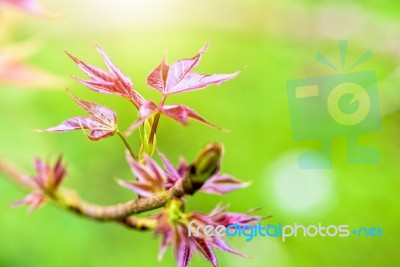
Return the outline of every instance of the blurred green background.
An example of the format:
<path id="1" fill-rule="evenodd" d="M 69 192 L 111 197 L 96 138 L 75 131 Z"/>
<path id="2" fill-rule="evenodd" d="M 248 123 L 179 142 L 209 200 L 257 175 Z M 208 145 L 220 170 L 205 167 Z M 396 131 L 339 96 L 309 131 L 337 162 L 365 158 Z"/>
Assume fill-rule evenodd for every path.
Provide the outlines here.
<path id="1" fill-rule="evenodd" d="M 84 77 L 62 50 L 66 50 L 89 63 L 104 66 L 93 46 L 93 42 L 100 44 L 120 69 L 133 80 L 136 89 L 147 98 L 159 99 L 158 93 L 146 86 L 145 79 L 167 50 L 169 62 L 192 56 L 210 39 L 211 45 L 197 70 L 203 73 L 226 73 L 245 68 L 239 77 L 219 87 L 211 87 L 201 91 L 170 97 L 166 102 L 187 104 L 213 122 L 231 131 L 227 134 L 194 122 L 188 127 L 183 127 L 168 119 L 161 120 L 158 136 L 159 148 L 176 164 L 181 154 L 191 161 L 203 145 L 212 141 L 224 142 L 226 152 L 223 162 L 223 171 L 246 181 L 254 181 L 252 186 L 221 198 L 200 193 L 188 199 L 188 209 L 209 212 L 218 202 L 229 203 L 231 211 L 245 211 L 254 207 L 261 207 L 259 214 L 274 216 L 265 223 L 302 224 L 348 224 L 351 228 L 379 226 L 383 228 L 384 237 L 304 237 L 290 238 L 285 242 L 272 238 L 258 238 L 248 243 L 242 238 L 230 239 L 230 244 L 253 258 L 245 259 L 218 252 L 221 266 L 287 267 L 298 266 L 398 266 L 400 241 L 400 167 L 400 110 L 400 70 L 398 66 L 400 55 L 400 5 L 395 1 L 315 1 L 207 0 L 203 1 L 173 0 L 126 1 L 122 0 L 41 1 L 47 9 L 63 15 L 58 19 L 47 19 L 30 16 L 17 11 L 4 11 L 16 21 L 11 39 L 17 41 L 33 36 L 43 44 L 40 51 L 29 59 L 30 63 L 66 79 L 52 90 L 28 89 L 5 85 L 0 86 L 0 156 L 9 159 L 32 173 L 32 159 L 38 156 L 47 158 L 63 153 L 70 170 L 64 186 L 73 187 L 86 199 L 101 204 L 111 204 L 130 199 L 133 195 L 116 184 L 114 178 L 133 179 L 125 160 L 122 143 L 115 137 L 95 143 L 88 142 L 81 132 L 61 134 L 37 134 L 31 130 L 55 125 L 67 118 L 84 113 L 66 94 L 65 87 L 70 88 L 77 96 L 107 105 L 118 111 L 121 129 L 125 129 L 136 116 L 135 109 L 121 97 L 97 94 L 74 82 L 68 75 Z M 375 56 L 357 69 L 374 69 L 378 77 L 382 122 L 382 131 L 363 136 L 362 142 L 378 148 L 382 154 L 382 162 L 377 165 L 350 165 L 346 163 L 346 139 L 340 137 L 334 141 L 334 168 L 330 170 L 300 170 L 297 166 L 298 155 L 302 150 L 318 148 L 318 141 L 300 143 L 292 141 L 286 90 L 286 80 L 334 73 L 313 59 L 319 50 L 337 63 L 339 59 L 337 40 L 349 39 L 349 63 L 369 48 Z M 131 231 L 115 224 L 89 221 L 64 212 L 50 205 L 28 216 L 24 208 L 12 209 L 8 205 L 26 194 L 7 179 L 0 179 L 0 267 L 52 266 L 176 266 L 170 249 L 163 262 L 157 263 L 159 241 L 152 234 Z M 207 266 L 206 261 L 201 257 L 194 257 L 190 266 Z M 129 140 L 137 147 L 139 138 L 134 134 Z"/>

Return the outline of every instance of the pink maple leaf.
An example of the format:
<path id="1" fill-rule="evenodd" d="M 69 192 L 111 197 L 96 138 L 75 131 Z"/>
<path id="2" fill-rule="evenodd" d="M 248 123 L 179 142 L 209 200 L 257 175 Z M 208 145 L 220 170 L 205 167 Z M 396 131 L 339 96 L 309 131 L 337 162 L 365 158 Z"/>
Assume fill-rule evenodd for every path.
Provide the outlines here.
<path id="1" fill-rule="evenodd" d="M 164 96 L 191 91 L 198 90 L 211 85 L 217 85 L 234 78 L 241 72 L 230 73 L 232 74 L 214 74 L 212 75 L 200 74 L 192 72 L 198 65 L 204 52 L 208 49 L 208 45 L 206 45 L 193 57 L 179 60 L 170 66 L 167 63 L 165 57 L 161 62 L 150 74 L 147 79 L 147 84 L 151 87 L 161 92 Z"/>
<path id="2" fill-rule="evenodd" d="M 158 194 L 167 190 L 174 186 L 179 180 L 185 179 L 190 171 L 191 165 L 189 165 L 182 159 L 177 169 L 174 167 L 164 154 L 159 153 L 164 168 L 157 164 L 156 162 L 146 155 L 144 166 L 133 159 L 130 153 L 126 153 L 127 160 L 133 172 L 138 179 L 135 181 L 127 181 L 119 180 L 118 183 L 122 186 L 135 192 L 144 197 L 149 197 Z M 247 182 L 243 182 L 228 175 L 219 173 L 220 166 L 218 166 L 214 174 L 198 189 L 205 193 L 222 195 L 251 185 Z"/>
<path id="3" fill-rule="evenodd" d="M 93 141 L 98 141 L 104 138 L 114 135 L 117 129 L 117 116 L 115 112 L 106 107 L 90 102 L 82 100 L 76 97 L 69 91 L 68 91 L 72 99 L 82 108 L 88 113 L 89 117 L 84 117 L 80 116 L 71 118 L 61 123 L 60 125 L 43 130 L 37 130 L 40 132 L 65 132 L 74 130 L 85 129 L 89 130 L 88 138 Z"/>
<path id="4" fill-rule="evenodd" d="M 126 153 L 127 160 L 130 166 L 132 171 L 135 175 L 137 179 L 136 181 L 130 181 L 118 180 L 118 183 L 122 186 L 135 192 L 139 195 L 143 197 L 148 197 L 164 192 L 166 188 L 167 176 L 163 169 L 153 160 L 145 154 L 145 163 L 141 164 L 135 161 L 130 154 L 131 153 Z"/>
<path id="5" fill-rule="evenodd" d="M 21 180 L 28 187 L 35 191 L 28 195 L 23 199 L 13 203 L 12 206 L 16 207 L 17 206 L 26 205 L 30 205 L 29 211 L 32 212 L 46 203 L 47 195 L 52 194 L 58 189 L 63 180 L 66 175 L 66 168 L 62 164 L 62 158 L 60 155 L 54 165 L 47 164 L 39 159 L 35 159 L 35 168 L 37 172 L 36 176 L 30 177 L 22 177 Z"/>
<path id="6" fill-rule="evenodd" d="M 191 260 L 193 253 L 197 251 L 201 253 L 205 258 L 209 262 L 215 267 L 218 267 L 218 261 L 213 249 L 217 249 L 223 251 L 244 257 L 248 257 L 247 256 L 232 248 L 220 237 L 216 235 L 208 236 L 204 235 L 201 231 L 196 232 L 197 227 L 203 227 L 208 225 L 213 226 L 223 225 L 218 219 L 217 215 L 222 217 L 226 216 L 230 218 L 229 222 L 241 224 L 241 222 L 246 221 L 253 223 L 261 219 L 259 216 L 248 217 L 247 213 L 243 214 L 238 214 L 234 216 L 226 213 L 219 206 L 217 214 L 214 209 L 210 214 L 204 214 L 199 212 L 195 212 L 184 214 L 181 212 L 171 211 L 175 215 L 170 217 L 171 210 L 166 210 L 151 217 L 157 221 L 157 226 L 154 234 L 162 236 L 161 245 L 158 258 L 161 260 L 169 244 L 173 246 L 175 258 L 177 262 L 177 267 L 187 267 Z"/>
<path id="7" fill-rule="evenodd" d="M 126 132 L 128 136 L 129 135 L 142 124 L 143 124 L 146 119 L 157 114 L 162 114 L 184 125 L 188 125 L 188 119 L 193 119 L 215 128 L 221 129 L 219 126 L 215 125 L 204 118 L 195 111 L 188 107 L 184 105 L 159 105 L 159 106 L 152 101 L 145 101 L 139 110 L 138 118 L 129 128 Z"/>
<path id="8" fill-rule="evenodd" d="M 124 74 L 112 63 L 110 59 L 107 55 L 100 47 L 96 45 L 97 51 L 101 54 L 109 72 L 107 72 L 95 66 L 86 63 L 77 58 L 71 54 L 67 52 L 66 53 L 91 80 L 83 80 L 79 78 L 75 78 L 75 80 L 89 88 L 94 91 L 106 94 L 116 94 L 122 96 L 127 99 L 131 101 L 138 109 L 144 101 L 143 97 L 137 92 L 133 89 L 133 84 L 129 78 Z"/>

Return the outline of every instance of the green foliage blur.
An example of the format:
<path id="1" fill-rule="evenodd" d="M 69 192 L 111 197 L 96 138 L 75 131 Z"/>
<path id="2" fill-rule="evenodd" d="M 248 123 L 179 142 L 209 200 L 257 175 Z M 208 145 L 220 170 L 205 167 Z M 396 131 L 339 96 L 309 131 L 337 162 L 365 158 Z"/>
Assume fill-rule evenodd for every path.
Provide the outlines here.
<path id="1" fill-rule="evenodd" d="M 224 133 L 195 122 L 184 128 L 168 118 L 162 118 L 157 136 L 159 149 L 177 164 L 180 155 L 191 161 L 206 143 L 217 141 L 226 144 L 222 171 L 246 181 L 253 181 L 252 186 L 220 198 L 200 193 L 188 198 L 187 209 L 208 212 L 219 202 L 230 204 L 230 210 L 242 212 L 258 206 L 262 208 L 257 214 L 274 216 L 263 223 L 348 225 L 352 228 L 381 226 L 384 237 L 292 237 L 283 242 L 278 238 L 266 237 L 247 242 L 242 238 L 232 238 L 229 244 L 253 258 L 247 259 L 218 252 L 220 266 L 284 267 L 339 266 L 397 266 L 399 261 L 400 213 L 400 120 L 400 75 L 398 64 L 400 57 L 400 6 L 394 1 L 310 1 L 215 0 L 195 1 L 172 0 L 128 1 L 121 0 L 41 1 L 48 10 L 62 15 L 56 19 L 37 18 L 14 10 L 10 11 L 17 22 L 11 38 L 16 41 L 33 36 L 42 44 L 40 51 L 29 59 L 29 63 L 65 78 L 65 85 L 51 89 L 29 89 L 5 85 L 0 86 L 0 155 L 19 165 L 29 173 L 33 172 L 32 161 L 34 157 L 53 158 L 62 153 L 70 171 L 64 185 L 76 189 L 85 199 L 101 204 L 112 204 L 131 199 L 133 194 L 117 185 L 114 178 L 134 179 L 124 158 L 124 146 L 116 136 L 93 144 L 80 132 L 58 134 L 36 133 L 32 131 L 55 125 L 67 118 L 85 113 L 66 95 L 66 86 L 79 97 L 109 106 L 118 112 L 120 129 L 125 130 L 136 117 L 135 108 L 121 97 L 97 94 L 74 82 L 68 75 L 84 77 L 74 63 L 64 54 L 63 49 L 94 65 L 104 66 L 92 43 L 100 44 L 118 67 L 133 80 L 135 87 L 143 96 L 159 101 L 159 94 L 145 85 L 146 77 L 167 51 L 169 62 L 192 56 L 211 39 L 211 44 L 197 71 L 204 73 L 227 73 L 244 69 L 239 77 L 218 87 L 214 86 L 201 91 L 169 97 L 167 103 L 186 104 L 214 123 L 230 130 Z M 339 62 L 337 40 L 349 39 L 348 61 L 353 62 L 369 48 L 375 56 L 360 66 L 360 70 L 373 70 L 377 73 L 382 119 L 382 130 L 362 136 L 361 142 L 378 148 L 381 152 L 381 163 L 376 165 L 351 165 L 346 162 L 346 138 L 334 139 L 334 167 L 330 170 L 299 170 L 296 159 L 301 151 L 318 148 L 318 140 L 307 142 L 293 142 L 285 83 L 290 79 L 335 74 L 314 59 L 318 50 L 335 62 Z M 9 203 L 22 198 L 26 193 L 3 176 L 0 182 L 0 267 L 56 267 L 85 266 L 90 267 L 175 266 L 172 250 L 168 251 L 162 263 L 157 263 L 159 241 L 152 234 L 132 231 L 115 224 L 90 221 L 65 212 L 50 204 L 30 215 L 25 208 L 11 209 Z M 208 266 L 203 257 L 194 257 L 190 266 Z M 139 138 L 137 132 L 129 140 L 138 150 Z"/>

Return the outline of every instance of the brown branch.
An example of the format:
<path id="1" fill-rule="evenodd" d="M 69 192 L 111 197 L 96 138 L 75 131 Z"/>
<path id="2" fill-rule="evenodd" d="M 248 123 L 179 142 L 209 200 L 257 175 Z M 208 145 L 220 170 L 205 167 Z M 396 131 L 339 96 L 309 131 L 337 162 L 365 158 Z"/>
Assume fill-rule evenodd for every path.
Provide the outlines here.
<path id="1" fill-rule="evenodd" d="M 131 215 L 140 213 L 163 207 L 170 199 L 179 198 L 187 194 L 193 194 L 193 190 L 191 184 L 182 179 L 177 182 L 173 187 L 163 194 L 147 198 L 139 198 L 123 203 L 107 206 L 102 206 L 86 202 L 73 192 L 68 190 L 60 191 L 50 196 L 53 200 L 68 210 L 85 217 L 96 220 L 103 221 L 114 221 L 121 222 L 132 228 L 139 219 L 132 218 Z M 22 185 L 24 185 L 21 180 L 24 175 L 21 171 L 4 161 L 0 160 L 0 173 L 14 181 Z M 144 218 L 140 222 L 141 228 L 144 224 Z M 150 225 L 146 224 L 146 228 Z"/>
<path id="2" fill-rule="evenodd" d="M 170 189 L 166 193 L 147 198 L 137 198 L 127 202 L 109 206 L 101 206 L 94 204 L 92 204 L 76 198 L 69 199 L 67 198 L 65 202 L 67 209 L 84 216 L 90 218 L 103 221 L 114 220 L 120 220 L 134 214 L 137 214 L 163 207 L 170 199 L 179 198 L 187 194 L 191 194 L 191 188 L 184 183 L 184 180 L 180 180 Z"/>

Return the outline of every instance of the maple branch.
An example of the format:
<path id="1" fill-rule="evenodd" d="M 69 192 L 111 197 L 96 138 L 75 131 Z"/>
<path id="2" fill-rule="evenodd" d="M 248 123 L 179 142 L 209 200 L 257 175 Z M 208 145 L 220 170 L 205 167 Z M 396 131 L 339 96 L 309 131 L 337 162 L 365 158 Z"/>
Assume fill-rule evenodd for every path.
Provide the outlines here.
<path id="1" fill-rule="evenodd" d="M 60 196 L 61 200 L 64 204 L 66 208 L 76 213 L 92 219 L 103 221 L 123 220 L 132 215 L 141 213 L 163 207 L 170 199 L 180 198 L 185 195 L 194 193 L 191 185 L 183 180 L 179 181 L 170 189 L 163 194 L 158 195 L 146 198 L 138 198 L 126 202 L 108 206 L 102 206 L 90 203 L 80 199 L 78 196 L 71 198 L 67 196 Z"/>
<path id="2" fill-rule="evenodd" d="M 163 194 L 147 198 L 139 198 L 123 203 L 107 206 L 102 206 L 84 201 L 76 194 L 68 190 L 59 191 L 54 194 L 49 196 L 58 204 L 68 210 L 85 217 L 88 218 L 100 221 L 114 221 L 122 223 L 131 228 L 146 229 L 150 229 L 154 223 L 150 220 L 131 217 L 133 215 L 163 207 L 170 199 L 179 198 L 187 194 L 193 194 L 195 191 L 190 183 L 186 182 L 186 178 L 179 181 L 171 188 Z M 0 159 L 0 173 L 15 182 L 26 187 L 28 187 L 22 183 L 21 178 L 25 175 L 21 171 L 8 163 Z"/>
<path id="3" fill-rule="evenodd" d="M 34 191 L 39 189 L 44 196 L 52 200 L 65 209 L 71 211 L 84 217 L 100 221 L 113 221 L 122 223 L 132 228 L 145 229 L 150 229 L 156 224 L 146 219 L 130 218 L 130 216 L 163 207 L 172 200 L 176 199 L 180 200 L 184 195 L 192 195 L 204 185 L 208 179 L 214 176 L 220 165 L 220 160 L 223 150 L 222 146 L 217 143 L 206 146 L 200 153 L 194 163 L 188 166 L 188 171 L 185 177 L 177 180 L 173 186 L 166 191 L 149 197 L 140 197 L 126 202 L 108 206 L 103 206 L 87 202 L 83 200 L 73 191 L 66 189 L 57 190 L 57 187 L 53 188 L 32 187 L 27 183 L 23 183 L 22 179 L 24 173 L 8 164 L 0 160 L 0 173 L 22 184 Z M 60 157 L 56 165 L 59 167 Z"/>

